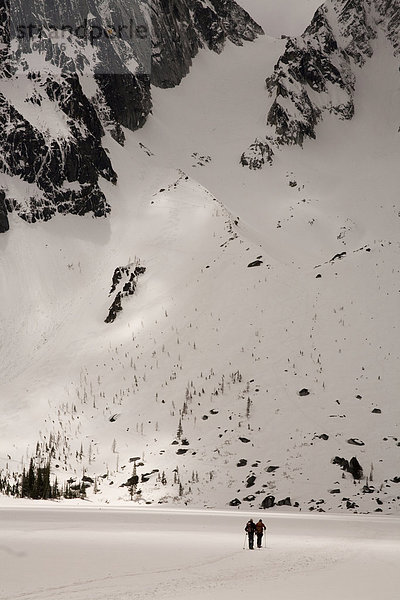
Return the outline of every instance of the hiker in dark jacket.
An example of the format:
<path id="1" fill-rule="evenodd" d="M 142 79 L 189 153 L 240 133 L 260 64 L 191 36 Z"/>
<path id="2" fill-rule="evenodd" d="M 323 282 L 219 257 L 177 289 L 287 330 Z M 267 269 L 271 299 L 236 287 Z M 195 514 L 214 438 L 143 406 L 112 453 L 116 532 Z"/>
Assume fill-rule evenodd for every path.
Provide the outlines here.
<path id="1" fill-rule="evenodd" d="M 246 531 L 248 535 L 249 549 L 253 549 L 254 547 L 254 541 L 255 525 L 252 518 L 247 523 L 245 527 L 245 531 Z"/>
<path id="2" fill-rule="evenodd" d="M 255 531 L 257 538 L 257 547 L 260 548 L 262 547 L 262 539 L 264 531 L 265 529 L 266 531 L 266 527 L 260 518 L 259 520 L 255 525 Z"/>

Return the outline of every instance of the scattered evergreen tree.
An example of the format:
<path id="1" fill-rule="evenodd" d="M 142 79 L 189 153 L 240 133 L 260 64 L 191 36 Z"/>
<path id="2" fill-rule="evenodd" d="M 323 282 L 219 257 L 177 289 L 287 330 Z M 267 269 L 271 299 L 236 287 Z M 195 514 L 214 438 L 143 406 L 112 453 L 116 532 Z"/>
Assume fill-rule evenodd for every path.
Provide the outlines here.
<path id="1" fill-rule="evenodd" d="M 51 486 L 50 479 L 50 460 L 47 461 L 44 466 L 35 467 L 34 458 L 31 458 L 28 472 L 27 474 L 24 468 L 22 475 L 20 489 L 20 493 L 21 497 L 26 497 L 34 499 L 50 499 L 48 498 L 58 497 L 58 487 L 56 481 L 55 486 Z"/>
<path id="2" fill-rule="evenodd" d="M 177 433 L 177 438 L 180 439 L 181 439 L 181 438 L 183 431 L 181 419 L 179 419 L 179 421 Z"/>
<path id="3" fill-rule="evenodd" d="M 136 461 L 134 461 L 133 469 L 131 478 L 129 479 L 130 487 L 129 486 L 130 496 L 131 500 L 133 500 L 134 493 L 135 493 L 137 489 L 137 485 L 139 481 L 139 476 L 138 478 L 137 472 Z"/>

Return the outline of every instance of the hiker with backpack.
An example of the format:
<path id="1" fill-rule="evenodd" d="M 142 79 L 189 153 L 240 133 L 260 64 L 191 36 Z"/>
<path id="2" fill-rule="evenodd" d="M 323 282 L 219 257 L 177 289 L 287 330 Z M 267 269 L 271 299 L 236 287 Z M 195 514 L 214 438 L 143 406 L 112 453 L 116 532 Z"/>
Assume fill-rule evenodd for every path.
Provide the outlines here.
<path id="1" fill-rule="evenodd" d="M 259 520 L 255 525 L 255 531 L 257 539 L 257 548 L 261 548 L 262 546 L 262 540 L 264 532 L 265 529 L 266 531 L 266 527 L 265 525 L 260 518 Z"/>
<path id="2" fill-rule="evenodd" d="M 245 527 L 245 530 L 248 536 L 248 539 L 249 549 L 253 549 L 254 547 L 254 534 L 256 530 L 256 527 L 253 521 L 253 519 L 250 519 L 247 523 Z"/>

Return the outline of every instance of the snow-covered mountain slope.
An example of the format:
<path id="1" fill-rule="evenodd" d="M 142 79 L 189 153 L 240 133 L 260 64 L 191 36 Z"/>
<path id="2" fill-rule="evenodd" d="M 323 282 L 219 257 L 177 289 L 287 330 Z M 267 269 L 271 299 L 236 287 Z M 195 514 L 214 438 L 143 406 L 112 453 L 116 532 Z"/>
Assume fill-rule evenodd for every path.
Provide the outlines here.
<path id="1" fill-rule="evenodd" d="M 205 506 L 225 506 L 231 502 L 247 508 L 287 501 L 307 509 L 399 512 L 399 374 L 398 330 L 399 298 L 398 177 L 399 138 L 395 128 L 399 91 L 397 62 L 383 37 L 373 41 L 375 51 L 358 76 L 353 120 L 339 123 L 333 115 L 321 122 L 317 142 L 280 150 L 271 169 L 254 172 L 239 165 L 243 145 L 262 126 L 265 110 L 264 78 L 284 49 L 286 41 L 266 36 L 241 48 L 228 43 L 223 53 L 200 52 L 190 73 L 176 89 L 152 89 L 154 109 L 144 128 L 134 133 L 124 129 L 124 148 L 107 133 L 103 143 L 119 177 L 116 186 L 103 180 L 100 187 L 112 210 L 106 220 L 59 215 L 48 222 L 26 223 L 13 214 L 11 231 L 1 236 L 2 330 L 0 451 L 3 467 L 2 477 L 11 482 L 33 456 L 51 459 L 52 474 L 61 482 L 72 477 L 77 485 L 85 474 L 89 498 L 98 501 L 141 499 L 148 502 L 179 501 Z M 121 308 L 113 322 L 104 323 L 114 302 L 119 291 Z M 122 484 L 133 483 L 134 470 L 139 479 L 136 490 Z"/>
<path id="2" fill-rule="evenodd" d="M 253 169 L 258 169 L 271 162 L 276 148 L 284 144 L 303 144 L 306 138 L 315 139 L 317 124 L 329 113 L 343 120 L 351 119 L 355 111 L 355 90 L 359 72 L 374 52 L 374 41 L 378 36 L 384 40 L 397 57 L 400 32 L 400 4 L 396 1 L 388 3 L 377 0 L 359 0 L 353 3 L 346 0 L 328 0 L 317 9 L 310 24 L 301 36 L 288 39 L 284 52 L 275 65 L 272 75 L 267 77 L 266 86 L 272 99 L 266 119 L 268 128 L 266 137 L 255 141 L 242 156 L 242 164 Z"/>
<path id="3" fill-rule="evenodd" d="M 0 172 L 2 176 L 0 187 L 0 233 L 8 229 L 7 212 L 14 212 L 29 222 L 49 219 L 56 213 L 107 215 L 110 207 L 100 187 L 100 178 L 116 183 L 116 173 L 101 143 L 105 130 L 120 143 L 124 143 L 123 127 L 134 130 L 143 126 L 151 109 L 150 82 L 159 87 L 174 87 L 186 75 L 199 49 L 205 46 L 219 54 L 228 40 L 239 46 L 263 34 L 262 28 L 240 7 L 232 0 L 176 0 L 167 3 L 160 0 L 133 2 L 122 0 L 57 2 L 16 1 L 11 3 L 0 0 L 0 77 Z"/>

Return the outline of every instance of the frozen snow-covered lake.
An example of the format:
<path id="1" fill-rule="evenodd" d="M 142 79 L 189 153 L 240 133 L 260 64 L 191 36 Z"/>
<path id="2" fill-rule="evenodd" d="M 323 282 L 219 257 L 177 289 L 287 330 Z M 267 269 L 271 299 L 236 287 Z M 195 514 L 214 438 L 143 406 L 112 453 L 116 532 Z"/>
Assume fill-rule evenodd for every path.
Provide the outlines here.
<path id="1" fill-rule="evenodd" d="M 136 508 L 50 508 L 2 507 L 0 511 L 0 600 L 64 599 L 73 600 L 144 600 L 148 599 L 177 600 L 241 600 L 251 594 L 275 600 L 309 599 L 316 598 L 349 600 L 353 598 L 392 600 L 397 597 L 400 584 L 400 518 L 377 516 L 304 515 L 253 513 L 254 518 L 262 517 L 268 528 L 267 547 L 260 550 L 243 550 L 245 523 L 250 513 Z"/>

